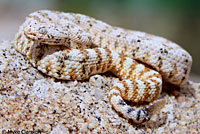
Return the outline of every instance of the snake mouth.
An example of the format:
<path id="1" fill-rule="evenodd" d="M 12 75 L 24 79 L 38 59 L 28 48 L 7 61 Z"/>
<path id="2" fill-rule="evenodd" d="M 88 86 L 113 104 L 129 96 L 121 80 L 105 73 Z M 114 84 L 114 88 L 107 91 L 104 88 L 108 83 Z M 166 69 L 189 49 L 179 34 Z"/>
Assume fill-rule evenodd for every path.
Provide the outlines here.
<path id="1" fill-rule="evenodd" d="M 39 40 L 36 38 L 36 34 L 32 32 L 29 31 L 31 30 L 24 30 L 24 34 L 26 37 L 27 38 L 34 41 Z"/>

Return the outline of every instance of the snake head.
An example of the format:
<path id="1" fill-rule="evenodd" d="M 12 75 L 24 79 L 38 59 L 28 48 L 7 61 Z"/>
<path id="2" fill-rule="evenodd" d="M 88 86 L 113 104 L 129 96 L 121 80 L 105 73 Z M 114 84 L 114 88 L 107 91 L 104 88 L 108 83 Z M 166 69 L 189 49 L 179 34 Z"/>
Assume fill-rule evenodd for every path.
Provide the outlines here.
<path id="1" fill-rule="evenodd" d="M 53 23 L 42 23 L 32 22 L 24 28 L 24 32 L 25 36 L 29 39 L 43 43 L 45 43 L 51 45 L 62 45 L 66 44 L 66 42 L 70 40 L 70 32 L 66 30 L 64 31 L 61 26 L 58 25 Z"/>
<path id="2" fill-rule="evenodd" d="M 82 28 L 73 24 L 70 24 L 73 22 L 67 22 L 65 23 L 69 25 L 64 26 L 51 22 L 41 23 L 36 21 L 32 21 L 27 25 L 25 26 L 24 31 L 24 35 L 29 39 L 50 45 L 61 45 L 66 46 L 69 48 L 89 48 L 89 47 L 92 43 L 91 39 L 91 35 L 83 30 Z"/>

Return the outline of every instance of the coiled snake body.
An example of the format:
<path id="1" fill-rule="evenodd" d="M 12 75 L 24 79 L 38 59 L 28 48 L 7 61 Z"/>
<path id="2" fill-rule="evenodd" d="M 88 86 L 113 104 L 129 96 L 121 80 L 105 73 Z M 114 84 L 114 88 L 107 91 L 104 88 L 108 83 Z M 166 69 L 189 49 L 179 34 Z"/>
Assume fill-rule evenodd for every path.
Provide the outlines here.
<path id="1" fill-rule="evenodd" d="M 109 93 L 109 100 L 115 110 L 122 114 L 126 118 L 131 119 L 135 122 L 139 123 L 148 121 L 155 112 L 157 110 L 163 107 L 166 101 L 154 101 L 159 95 L 162 89 L 162 81 L 177 85 L 182 85 L 187 81 L 192 63 L 192 58 L 186 51 L 176 44 L 161 37 L 148 34 L 143 32 L 133 31 L 111 26 L 101 21 L 84 15 L 45 10 L 41 10 L 32 13 L 26 18 L 24 23 L 20 26 L 19 30 L 14 39 L 16 48 L 17 51 L 27 56 L 31 63 L 39 70 L 48 75 L 58 79 L 69 80 L 82 80 L 87 79 L 92 75 L 110 71 L 122 81 L 114 84 Z M 135 102 L 154 102 L 143 108 L 138 108 L 127 105 L 124 100 Z"/>

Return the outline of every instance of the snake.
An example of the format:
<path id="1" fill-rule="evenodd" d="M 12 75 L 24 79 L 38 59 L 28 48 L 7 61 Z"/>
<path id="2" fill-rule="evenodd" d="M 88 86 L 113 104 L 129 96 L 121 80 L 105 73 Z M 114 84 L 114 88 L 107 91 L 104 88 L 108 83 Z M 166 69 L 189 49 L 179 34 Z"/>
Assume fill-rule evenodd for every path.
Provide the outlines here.
<path id="1" fill-rule="evenodd" d="M 169 83 L 178 86 L 184 85 L 188 79 L 192 64 L 192 58 L 190 54 L 180 46 L 175 43 L 164 38 L 143 32 L 112 26 L 100 20 L 78 13 L 67 13 L 58 11 L 44 10 L 40 10 L 31 13 L 28 15 L 16 34 L 14 40 L 14 44 L 17 51 L 28 58 L 31 64 L 41 72 L 53 78 L 64 80 L 78 80 L 80 81 L 88 79 L 94 75 L 109 72 L 119 78 L 119 82 L 114 82 L 109 92 L 109 101 L 116 112 L 120 113 L 124 118 L 133 120 L 136 123 L 142 123 L 150 120 L 152 116 L 166 104 L 166 100 L 163 99 L 159 100 L 157 99 L 162 90 L 163 82 Z M 132 106 L 128 105 L 126 101 L 137 103 L 149 102 L 148 105 L 140 107 Z"/>

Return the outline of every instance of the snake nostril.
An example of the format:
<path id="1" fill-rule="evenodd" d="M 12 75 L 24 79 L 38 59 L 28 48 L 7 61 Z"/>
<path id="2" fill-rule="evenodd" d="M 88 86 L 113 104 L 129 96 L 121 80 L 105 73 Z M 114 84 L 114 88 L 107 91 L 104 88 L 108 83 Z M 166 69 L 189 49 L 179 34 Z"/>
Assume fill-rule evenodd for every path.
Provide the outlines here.
<path id="1" fill-rule="evenodd" d="M 30 27 L 28 30 L 29 34 L 31 31 Z"/>

